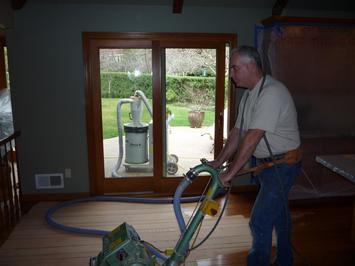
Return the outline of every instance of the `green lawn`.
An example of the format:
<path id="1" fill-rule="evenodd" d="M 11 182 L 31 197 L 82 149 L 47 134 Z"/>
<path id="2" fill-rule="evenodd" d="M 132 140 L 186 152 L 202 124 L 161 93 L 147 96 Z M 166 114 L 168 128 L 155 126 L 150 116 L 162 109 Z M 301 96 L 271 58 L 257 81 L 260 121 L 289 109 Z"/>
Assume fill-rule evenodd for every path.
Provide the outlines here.
<path id="1" fill-rule="evenodd" d="M 117 127 L 116 108 L 118 100 L 117 98 L 102 98 L 101 105 L 102 103 L 103 138 L 105 139 L 115 137 L 117 136 Z M 188 116 L 188 112 L 190 111 L 189 107 L 177 105 L 173 105 L 169 104 L 167 106 L 171 111 L 174 115 L 173 119 L 170 123 L 171 126 L 189 126 Z M 205 111 L 205 117 L 204 121 L 203 126 L 211 126 L 214 122 L 214 112 L 211 107 L 209 110 Z M 122 107 L 122 119 L 123 123 L 130 123 L 131 121 L 128 114 L 130 109 L 130 105 L 125 103 Z M 143 108 L 142 121 L 148 123 L 151 119 L 149 114 L 145 107 Z"/>

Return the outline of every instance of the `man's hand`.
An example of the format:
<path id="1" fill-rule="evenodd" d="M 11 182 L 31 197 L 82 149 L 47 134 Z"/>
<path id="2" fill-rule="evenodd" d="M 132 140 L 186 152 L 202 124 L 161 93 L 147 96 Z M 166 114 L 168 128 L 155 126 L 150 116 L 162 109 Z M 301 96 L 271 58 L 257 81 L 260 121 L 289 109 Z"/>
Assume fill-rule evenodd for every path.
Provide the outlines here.
<path id="1" fill-rule="evenodd" d="M 225 171 L 220 173 L 219 178 L 221 182 L 224 187 L 230 187 L 231 185 L 231 181 L 233 177 L 234 176 L 231 176 L 228 172 L 228 170 Z"/>
<path id="2" fill-rule="evenodd" d="M 216 169 L 220 167 L 222 165 L 218 164 L 220 163 L 215 160 L 211 160 L 213 161 L 209 161 L 206 163 L 214 168 L 216 168 Z"/>

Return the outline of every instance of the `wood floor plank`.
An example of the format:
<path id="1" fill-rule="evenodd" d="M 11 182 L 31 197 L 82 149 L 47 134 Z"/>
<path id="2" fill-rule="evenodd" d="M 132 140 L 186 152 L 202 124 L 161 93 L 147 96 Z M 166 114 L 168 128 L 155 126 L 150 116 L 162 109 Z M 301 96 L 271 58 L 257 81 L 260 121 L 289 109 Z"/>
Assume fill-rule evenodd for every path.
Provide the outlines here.
<path id="1" fill-rule="evenodd" d="M 101 238 L 95 237 L 80 236 L 63 232 L 50 228 L 43 219 L 45 211 L 55 203 L 44 202 L 35 205 L 19 224 L 6 242 L 0 249 L 0 264 L 12 263 L 10 265 L 25 265 L 30 261 L 32 265 L 42 265 L 50 261 L 51 265 L 63 265 L 61 258 L 66 258 L 65 261 L 72 263 L 69 258 L 79 265 L 84 261 L 86 266 L 90 256 L 97 255 L 101 248 Z M 103 202 L 91 202 L 70 206 L 60 210 L 53 216 L 56 220 L 67 225 L 106 230 L 111 230 L 123 222 L 127 222 L 133 226 L 143 239 L 152 243 L 161 249 L 171 248 L 175 246 L 179 236 L 178 226 L 171 204 L 164 204 L 160 205 L 154 204 L 123 203 Z M 197 260 L 248 248 L 251 242 L 247 219 L 240 215 L 225 217 L 209 240 L 197 250 L 192 252 L 187 260 L 190 264 Z M 209 232 L 218 218 L 209 216 L 204 222 L 197 243 Z M 183 204 L 183 215 L 187 222 L 196 204 Z"/>
<path id="2" fill-rule="evenodd" d="M 98 254 L 101 249 L 102 243 L 101 237 L 86 236 L 73 234 L 54 229 L 46 224 L 43 216 L 49 207 L 53 206 L 55 202 L 41 202 L 33 207 L 23 218 L 4 244 L 0 248 L 0 265 L 26 266 L 31 265 L 59 266 L 64 265 L 88 265 L 89 258 Z M 347 203 L 340 205 L 336 204 L 313 206 L 308 205 L 290 209 L 293 222 L 293 242 L 301 254 L 309 258 L 312 266 L 340 265 L 345 266 L 355 266 L 355 251 L 354 244 L 350 240 L 350 232 L 352 203 Z M 127 222 L 134 226 L 140 237 L 162 249 L 174 247 L 179 236 L 179 230 L 171 205 L 106 202 L 90 202 L 75 205 L 59 210 L 55 215 L 56 220 L 69 225 L 106 230 L 111 230 L 123 222 Z M 203 245 L 190 253 L 184 265 L 215 266 L 222 266 L 245 265 L 247 253 L 251 245 L 251 238 L 248 225 L 252 200 L 231 194 L 231 200 L 228 205 L 224 216 L 215 231 Z M 196 243 L 202 240 L 215 224 L 217 217 L 206 217 Z M 183 215 L 187 222 L 195 207 L 193 203 L 183 204 Z M 295 256 L 295 265 L 303 265 L 302 258 Z"/>

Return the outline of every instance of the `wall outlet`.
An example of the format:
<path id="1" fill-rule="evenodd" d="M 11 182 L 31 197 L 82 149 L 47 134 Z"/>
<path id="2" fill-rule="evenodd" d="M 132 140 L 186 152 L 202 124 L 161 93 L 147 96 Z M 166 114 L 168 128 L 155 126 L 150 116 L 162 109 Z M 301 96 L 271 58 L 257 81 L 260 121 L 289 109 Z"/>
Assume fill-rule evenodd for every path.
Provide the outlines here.
<path id="1" fill-rule="evenodd" d="M 71 178 L 72 177 L 71 168 L 66 168 L 64 172 L 65 178 Z"/>

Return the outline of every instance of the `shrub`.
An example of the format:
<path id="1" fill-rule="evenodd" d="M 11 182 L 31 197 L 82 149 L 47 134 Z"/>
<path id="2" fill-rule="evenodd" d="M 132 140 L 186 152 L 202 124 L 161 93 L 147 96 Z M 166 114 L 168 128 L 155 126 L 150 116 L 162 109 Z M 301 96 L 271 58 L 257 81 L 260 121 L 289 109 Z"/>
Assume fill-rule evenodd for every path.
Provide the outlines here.
<path id="1" fill-rule="evenodd" d="M 173 90 L 170 88 L 168 88 L 166 94 L 166 99 L 167 103 L 172 103 L 177 101 L 178 97 L 174 90 Z"/>
<path id="2" fill-rule="evenodd" d="M 151 79 L 152 79 L 151 75 L 143 74 L 138 77 L 134 77 L 130 79 L 126 73 L 118 72 L 102 72 L 101 75 L 101 98 L 128 98 L 133 95 L 136 90 L 142 90 L 148 98 L 152 98 L 151 87 L 152 82 Z"/>
<path id="3" fill-rule="evenodd" d="M 180 102 L 199 105 L 202 101 L 203 105 L 208 105 L 214 102 L 215 96 L 215 77 L 209 77 L 179 76 L 166 76 L 166 99 L 168 103 Z M 127 73 L 119 72 L 101 72 L 101 98 L 128 98 L 133 95 L 136 90 L 140 90 L 144 92 L 147 98 L 152 98 L 152 76 L 149 74 L 143 74 L 137 77 L 129 77 Z"/>

